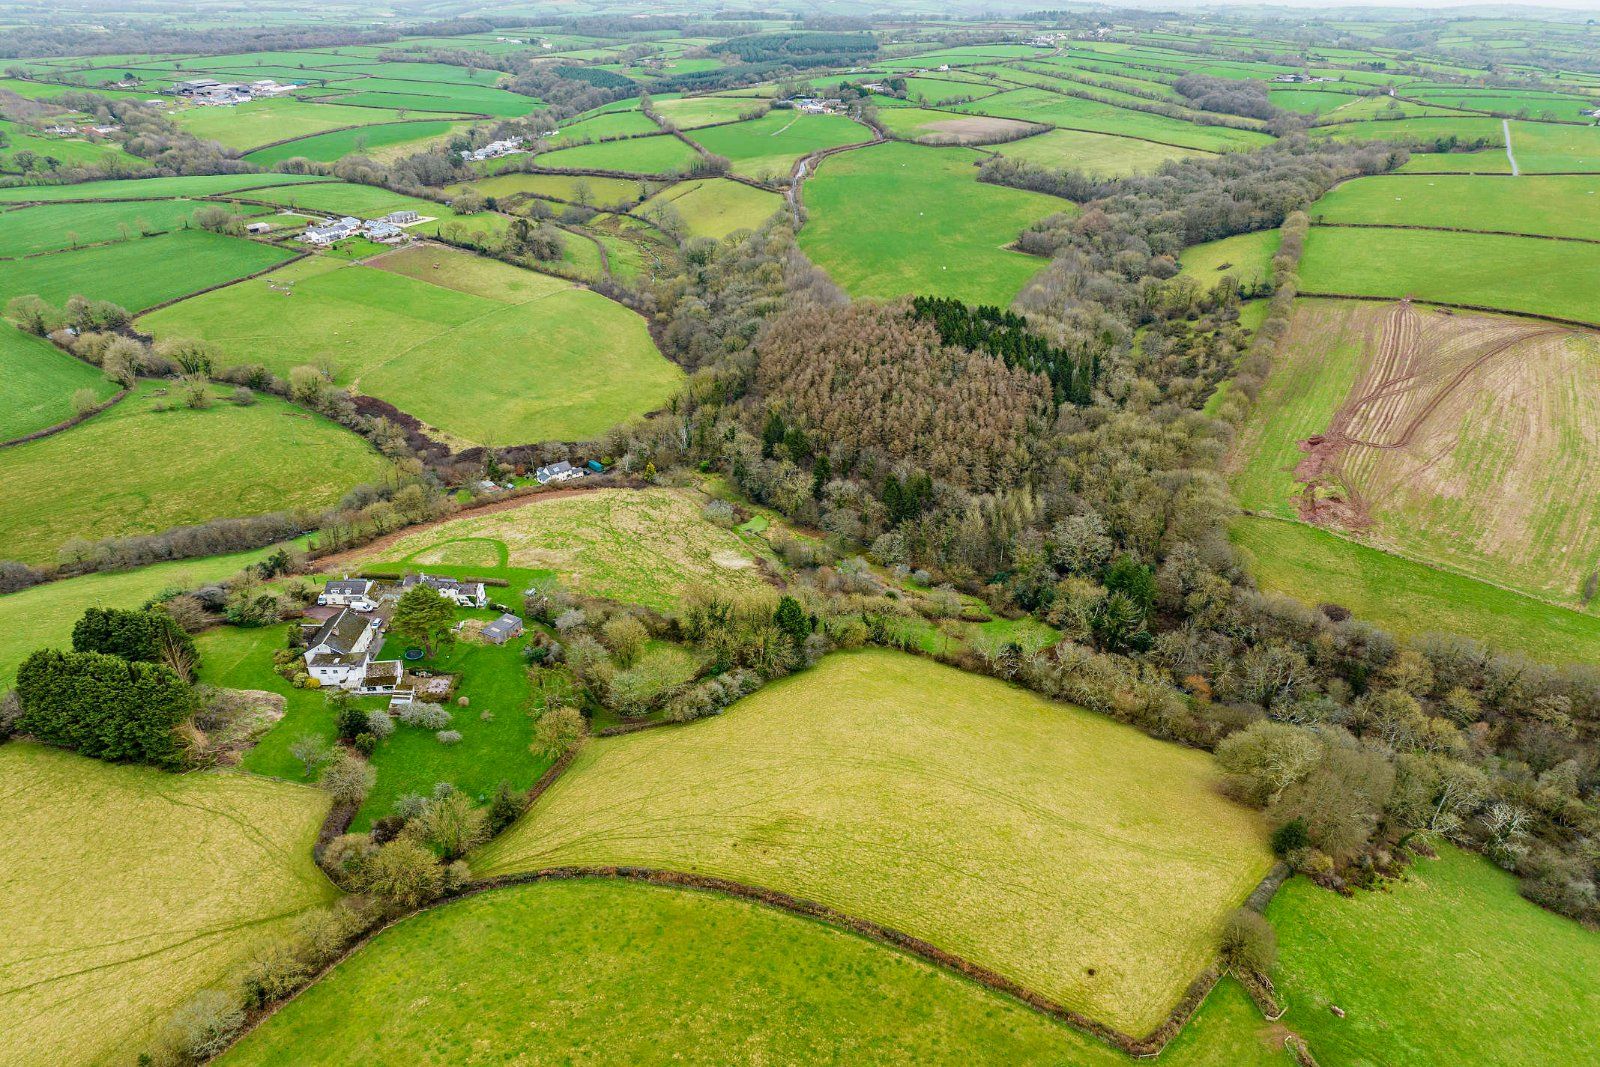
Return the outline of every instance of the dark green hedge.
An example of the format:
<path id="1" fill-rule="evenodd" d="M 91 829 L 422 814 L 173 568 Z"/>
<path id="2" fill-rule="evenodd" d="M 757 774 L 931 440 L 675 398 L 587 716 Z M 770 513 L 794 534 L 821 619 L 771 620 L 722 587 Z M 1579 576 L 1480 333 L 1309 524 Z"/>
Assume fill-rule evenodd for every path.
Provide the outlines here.
<path id="1" fill-rule="evenodd" d="M 98 652 L 68 652 L 42 648 L 28 657 L 17 672 L 16 691 L 23 709 L 17 729 L 46 743 L 73 749 L 84 755 L 109 761 L 133 761 L 172 766 L 180 761 L 173 727 L 193 716 L 199 705 L 193 689 L 168 667 L 142 662 L 133 662 Z"/>

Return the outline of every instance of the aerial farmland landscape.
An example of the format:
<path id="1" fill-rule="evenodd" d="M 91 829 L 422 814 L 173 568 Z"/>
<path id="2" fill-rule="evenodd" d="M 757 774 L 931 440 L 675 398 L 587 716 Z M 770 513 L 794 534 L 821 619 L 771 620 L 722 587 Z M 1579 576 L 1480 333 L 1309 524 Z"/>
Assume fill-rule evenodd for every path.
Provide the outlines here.
<path id="1" fill-rule="evenodd" d="M 792 6 L 598 1 L 0 0 L 0 1067 L 892 1064 L 1233 1067 L 1600 1066 L 1600 7 L 1363 0 L 1346 6 L 817 0 Z"/>

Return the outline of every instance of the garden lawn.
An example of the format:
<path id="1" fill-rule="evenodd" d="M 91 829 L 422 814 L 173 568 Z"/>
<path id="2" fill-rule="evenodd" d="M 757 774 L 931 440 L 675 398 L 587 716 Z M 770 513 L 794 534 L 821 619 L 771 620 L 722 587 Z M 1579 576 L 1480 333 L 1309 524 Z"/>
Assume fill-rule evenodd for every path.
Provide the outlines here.
<path id="1" fill-rule="evenodd" d="M 1152 171 L 1166 160 L 1205 156 L 1209 153 L 1125 137 L 1071 130 L 1057 129 L 1035 136 L 995 146 L 993 150 L 1001 155 L 1053 169 L 1077 169 L 1096 176 L 1117 177 Z"/>
<path id="2" fill-rule="evenodd" d="M 1199 281 L 1208 290 L 1225 276 L 1231 275 L 1246 287 L 1266 282 L 1270 276 L 1272 258 L 1277 252 L 1281 239 L 1280 229 L 1272 228 L 1233 236 L 1184 248 L 1180 255 L 1181 273 Z"/>
<path id="3" fill-rule="evenodd" d="M 1334 603 L 1350 609 L 1355 615 L 1406 637 L 1432 633 L 1458 634 L 1542 661 L 1557 663 L 1593 662 L 1600 657 L 1600 619 L 1483 582 L 1362 545 L 1321 529 L 1291 521 L 1241 515 L 1231 529 L 1232 540 L 1245 552 L 1251 574 L 1263 589 L 1295 597 L 1309 604 Z"/>
<path id="4" fill-rule="evenodd" d="M 219 1061 L 224 1067 L 293 1067 L 310 1059 L 343 1059 L 386 1067 L 491 1064 L 525 1055 L 536 1038 L 539 1058 L 570 1064 L 767 1063 L 829 1062 L 882 1064 L 1069 1063 L 1079 1067 L 1123 1067 L 1130 1061 L 1109 1047 L 927 963 L 824 925 L 727 896 L 622 882 L 581 880 L 510 888 L 468 898 L 412 917 L 386 932 L 268 1020 Z M 1293 1062 L 1260 1039 L 1266 1028 L 1239 987 L 1228 981 L 1217 989 L 1161 1060 L 1184 1067 L 1242 1067 Z"/>
<path id="5" fill-rule="evenodd" d="M 844 116 L 803 114 L 789 109 L 772 110 L 758 119 L 696 130 L 690 136 L 707 151 L 731 160 L 734 174 L 763 181 L 787 177 L 801 157 L 827 148 L 870 141 L 873 134 L 868 128 Z"/>
<path id="6" fill-rule="evenodd" d="M 441 120 L 428 120 L 379 124 L 309 136 L 252 152 L 245 157 L 246 161 L 266 168 L 287 159 L 301 157 L 321 162 L 333 162 L 351 154 L 371 155 L 383 149 L 399 146 L 416 145 L 441 138 L 462 127 L 460 123 Z"/>
<path id="7" fill-rule="evenodd" d="M 121 402 L 65 432 L 0 451 L 0 484 L 6 485 L 6 507 L 0 510 L 0 540 L 10 558 L 35 564 L 56 562 L 58 549 L 69 541 L 154 533 L 176 526 L 297 508 L 316 509 L 332 505 L 353 485 L 382 480 L 390 465 L 352 432 L 269 395 L 246 407 L 218 400 L 206 411 L 187 410 L 172 395 L 161 399 L 173 410 L 155 410 L 161 387 L 147 382 Z"/>
<path id="8" fill-rule="evenodd" d="M 594 169 L 658 175 L 684 172 L 700 158 L 693 148 L 672 135 L 660 134 L 558 149 L 536 156 L 538 166 L 576 170 Z"/>
<path id="9" fill-rule="evenodd" d="M 94 368 L 66 354 L 44 340 L 22 332 L 5 322 L 0 322 L 0 394 L 0 441 L 7 441 L 57 424 L 74 417 L 73 393 L 88 388 L 99 402 L 116 393 L 116 386 L 109 382 Z"/>
<path id="10" fill-rule="evenodd" d="M 1549 315 L 1600 324 L 1600 306 L 1595 303 L 1591 281 L 1600 275 L 1600 245 L 1568 242 L 1558 243 L 1536 238 L 1432 231 L 1374 230 L 1314 227 L 1308 235 L 1300 268 L 1301 291 L 1310 294 L 1333 294 L 1415 299 L 1472 305 L 1507 311 Z"/>
<path id="11" fill-rule="evenodd" d="M 135 312 L 261 271 L 292 257 L 292 253 L 274 246 L 192 229 L 106 245 L 63 251 L 6 264 L 3 298 L 34 293 L 53 304 L 60 305 L 78 293 L 94 300 L 108 300 Z"/>
<path id="12" fill-rule="evenodd" d="M 1379 892 L 1360 892 L 1346 900 L 1298 878 L 1283 886 L 1267 912 L 1280 938 L 1277 981 L 1296 1031 L 1306 1038 L 1319 1062 L 1330 1067 L 1347 1065 L 1568 1064 L 1591 1062 L 1600 1043 L 1600 934 L 1545 910 L 1518 895 L 1515 879 L 1480 857 L 1446 845 L 1437 861 L 1419 860 L 1407 878 Z M 1333 1004 L 1344 1010 L 1342 1019 L 1331 1012 Z"/>
<path id="13" fill-rule="evenodd" d="M 217 141 L 227 148 L 246 150 L 345 127 L 374 125 L 404 118 L 398 111 L 382 107 L 359 107 L 309 102 L 286 97 L 278 97 L 227 107 L 193 107 L 177 111 L 170 116 L 177 125 L 198 138 Z"/>
<path id="14" fill-rule="evenodd" d="M 765 588 L 749 546 L 737 533 L 712 524 L 700 516 L 701 499 L 687 491 L 652 487 L 645 490 L 604 489 L 535 499 L 519 508 L 459 518 L 407 535 L 367 555 L 379 571 L 403 568 L 432 570 L 440 564 L 471 568 L 469 573 L 513 577 L 492 567 L 555 572 L 570 590 L 669 611 L 683 591 L 694 583 L 748 590 Z"/>
<path id="15" fill-rule="evenodd" d="M 6 783 L 0 825 L 7 847 L 0 861 L 0 976 L 0 1060 L 13 1067 L 132 1061 L 176 1009 L 202 989 L 225 985 L 256 951 L 290 931 L 297 916 L 333 901 L 338 894 L 312 862 L 311 849 L 329 805 L 326 793 L 236 774 L 200 773 L 177 775 L 145 767 L 111 765 L 40 746 L 13 742 L 0 748 L 0 781 Z"/>
<path id="16" fill-rule="evenodd" d="M 596 437 L 617 423 L 662 405 L 682 380 L 682 372 L 658 353 L 639 314 L 571 282 L 447 248 L 415 245 L 378 258 L 370 265 L 340 263 L 324 257 L 305 260 L 270 276 L 209 293 L 142 319 L 141 326 L 159 336 L 199 336 L 216 342 L 233 362 L 262 364 L 280 375 L 304 363 L 330 363 L 339 382 L 387 401 L 457 439 L 494 445 Z M 292 296 L 272 287 L 292 286 Z"/>
<path id="17" fill-rule="evenodd" d="M 1493 231 L 1600 240 L 1600 175 L 1535 175 L 1509 179 L 1494 176 L 1440 175 L 1429 177 L 1379 175 L 1347 182 L 1332 190 L 1308 210 L 1317 223 L 1364 223 Z M 1546 254 L 1557 258 L 1564 252 L 1560 246 L 1545 246 Z"/>
<path id="18" fill-rule="evenodd" d="M 328 178 L 318 175 L 251 174 L 205 175 L 133 179 L 115 179 L 75 184 L 43 186 L 17 186 L 0 189 L 0 202 L 36 202 L 108 199 L 161 199 L 225 194 L 250 189 L 330 182 Z"/>
<path id="19" fill-rule="evenodd" d="M 1032 223 L 1054 213 L 1076 211 L 1072 203 L 1046 195 L 977 182 L 974 164 L 980 153 L 964 148 L 932 148 L 899 143 L 885 143 L 828 157 L 804 186 L 804 202 L 809 218 L 799 237 L 803 251 L 855 297 L 887 298 L 923 294 L 956 297 L 974 304 L 1009 305 L 1025 283 L 1048 262 L 1007 248 Z"/>
<path id="20" fill-rule="evenodd" d="M 563 865 L 637 865 L 719 876 L 798 895 L 929 941 L 1127 1032 L 1143 1034 L 1159 1022 L 1212 957 L 1220 927 L 1272 864 L 1259 817 L 1220 798 L 1218 773 L 1208 755 L 1160 742 L 1106 718 L 910 655 L 879 650 L 835 655 L 808 671 L 774 684 L 719 716 L 684 727 L 590 742 L 525 817 L 473 860 L 475 872 L 491 875 Z"/>
<path id="21" fill-rule="evenodd" d="M 674 212 L 692 236 L 721 240 L 736 230 L 754 230 L 784 208 L 784 199 L 779 195 L 724 178 L 709 178 L 685 181 L 665 189 L 636 209 L 638 214 L 652 220 L 658 211 L 669 219 Z"/>
<path id="22" fill-rule="evenodd" d="M 106 203 L 82 203 L 48 204 L 12 208 L 0 213 L 0 258 L 10 258 L 98 243 L 137 239 L 145 235 L 192 227 L 194 213 L 210 205 L 192 200 L 158 200 Z M 240 215 L 259 214 L 269 209 L 242 205 L 228 205 L 229 209 Z"/>

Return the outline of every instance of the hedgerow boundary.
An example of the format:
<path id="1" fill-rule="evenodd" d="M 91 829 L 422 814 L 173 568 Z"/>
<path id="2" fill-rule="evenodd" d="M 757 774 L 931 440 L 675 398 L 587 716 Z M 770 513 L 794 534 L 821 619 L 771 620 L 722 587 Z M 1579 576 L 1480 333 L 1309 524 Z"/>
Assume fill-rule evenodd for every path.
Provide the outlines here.
<path id="1" fill-rule="evenodd" d="M 49 437 L 72 428 L 125 399 L 132 390 L 125 387 L 106 400 L 83 412 L 76 414 L 68 419 L 48 427 L 4 441 L 0 441 L 0 450 Z"/>

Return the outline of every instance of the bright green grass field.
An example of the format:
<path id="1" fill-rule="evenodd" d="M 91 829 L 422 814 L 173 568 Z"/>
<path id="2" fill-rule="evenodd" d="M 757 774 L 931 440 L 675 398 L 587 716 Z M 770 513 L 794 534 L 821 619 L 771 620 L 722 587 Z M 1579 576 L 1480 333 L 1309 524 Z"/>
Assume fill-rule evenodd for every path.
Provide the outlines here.
<path id="1" fill-rule="evenodd" d="M 289 930 L 303 911 L 331 903 L 338 894 L 312 862 L 311 849 L 329 804 L 325 793 L 236 774 L 200 773 L 177 775 L 145 767 L 111 765 L 40 746 L 14 743 L 0 747 L 0 782 L 5 783 L 0 828 L 7 846 L 0 858 L 0 976 L 0 1060 L 13 1067 L 131 1062 L 171 1014 L 199 990 L 225 983 L 258 949 Z"/>
<path id="2" fill-rule="evenodd" d="M 176 112 L 170 118 L 181 127 L 198 138 L 217 141 L 227 148 L 245 150 L 348 126 L 363 126 L 391 122 L 403 117 L 396 110 L 380 107 L 360 107 L 315 103 L 281 97 L 225 107 L 193 107 Z"/>
<path id="3" fill-rule="evenodd" d="M 1573 1064 L 1594 1062 L 1600 1039 L 1600 934 L 1538 907 L 1518 894 L 1514 878 L 1480 857 L 1446 845 L 1437 861 L 1421 860 L 1405 880 L 1381 892 L 1360 892 L 1347 900 L 1297 878 L 1283 886 L 1268 911 L 1280 941 L 1277 981 L 1290 1009 L 1286 1021 L 1307 1040 L 1319 1062 L 1330 1067 L 1349 1065 Z M 1345 1010 L 1342 1020 L 1330 1011 L 1330 1004 Z"/>
<path id="4" fill-rule="evenodd" d="M 1579 237 L 1600 240 L 1600 175 L 1532 175 L 1514 179 L 1440 174 L 1432 177 L 1374 176 L 1347 182 L 1332 190 L 1308 210 L 1315 222 L 1381 224 L 1498 231 L 1541 235 Z M 1558 246 L 1546 246 L 1547 254 L 1558 257 L 1565 251 Z"/>
<path id="5" fill-rule="evenodd" d="M 993 150 L 1002 155 L 1054 169 L 1077 169 L 1096 176 L 1117 177 L 1152 171 L 1167 160 L 1206 156 L 1208 153 L 1130 138 L 1072 130 L 1056 129 L 1040 135 L 995 146 Z"/>
<path id="6" fill-rule="evenodd" d="M 1582 121 L 1583 113 L 1594 108 L 1597 101 L 1589 98 L 1538 92 L 1520 92 L 1513 90 L 1489 90 L 1467 89 L 1451 86 L 1426 87 L 1408 86 L 1405 90 L 1406 96 L 1432 103 L 1455 108 L 1488 111 L 1509 115 L 1525 114 L 1527 118 L 1566 121 Z"/>
<path id="7" fill-rule="evenodd" d="M 709 152 L 730 159 L 734 174 L 761 180 L 786 178 L 800 157 L 831 147 L 867 142 L 873 136 L 868 128 L 840 115 L 811 115 L 785 109 L 772 111 L 759 118 L 734 124 L 704 128 L 693 132 L 692 138 Z"/>
<path id="8" fill-rule="evenodd" d="M 577 203 L 586 201 L 596 206 L 636 203 L 661 185 L 657 182 L 578 175 L 511 173 L 492 176 L 446 188 L 451 195 L 470 190 L 486 196 L 502 197 L 520 195 L 546 197 Z"/>
<path id="9" fill-rule="evenodd" d="M 266 244 L 192 229 L 101 246 L 59 252 L 6 264 L 2 298 L 33 293 L 58 306 L 77 293 L 96 300 L 109 300 L 134 312 L 266 269 L 291 257 L 291 252 Z"/>
<path id="10" fill-rule="evenodd" d="M 1585 322 L 1600 322 L 1600 311 L 1591 282 L 1600 275 L 1600 245 L 1569 242 L 1558 243 L 1535 238 L 1435 231 L 1372 230 L 1314 227 L 1308 234 L 1300 267 L 1301 291 L 1309 293 L 1416 299 L 1473 305 L 1507 311 L 1550 315 Z"/>
<path id="11" fill-rule="evenodd" d="M 192 226 L 193 215 L 208 204 L 189 200 L 160 200 L 105 203 L 44 204 L 11 209 L 0 213 L 0 258 L 22 256 L 101 242 L 115 241 Z M 242 216 L 259 214 L 269 209 L 237 204 L 231 209 Z"/>
<path id="12" fill-rule="evenodd" d="M 1584 125 L 1562 125 L 1524 122 L 1513 120 L 1510 124 L 1512 146 L 1520 169 L 1524 174 L 1576 172 L 1590 172 L 1600 170 L 1600 128 Z"/>
<path id="13" fill-rule="evenodd" d="M 390 466 L 358 437 L 334 423 L 264 394 L 248 408 L 218 400 L 209 410 L 154 410 L 159 387 L 147 382 L 125 400 L 66 432 L 0 451 L 0 484 L 6 485 L 6 507 L 0 510 L 0 542 L 9 557 L 31 563 L 53 563 L 58 548 L 68 541 L 150 533 L 217 518 L 246 516 L 291 508 L 319 508 L 333 504 L 353 485 L 380 480 Z"/>
<path id="14" fill-rule="evenodd" d="M 0 643 L 0 687 L 9 686 L 21 661 L 36 648 L 48 646 L 69 648 L 72 626 L 89 607 L 137 608 L 152 597 L 169 590 L 179 591 L 227 578 L 275 550 L 271 547 L 250 552 L 157 564 L 126 571 L 97 573 L 43 584 L 0 597 L 0 632 L 7 636 Z"/>
<path id="15" fill-rule="evenodd" d="M 555 150 L 535 157 L 540 166 L 574 170 L 591 169 L 662 175 L 685 171 L 699 157 L 695 150 L 677 138 L 666 134 L 583 145 Z"/>
<path id="16" fill-rule="evenodd" d="M 1196 149 L 1216 151 L 1249 149 L 1270 142 L 1270 136 L 1262 132 L 1218 126 L 1200 126 L 1183 120 L 1034 88 L 1013 90 L 957 107 L 961 111 L 1002 116 L 1096 132 L 1143 137 L 1156 141 Z"/>
<path id="17" fill-rule="evenodd" d="M 1231 527 L 1231 538 L 1246 554 L 1251 574 L 1263 589 L 1289 595 L 1310 604 L 1330 602 L 1342 605 L 1361 617 L 1406 637 L 1439 632 L 1457 634 L 1551 663 L 1592 662 L 1600 655 L 1600 619 L 1374 549 L 1298 522 L 1241 515 Z"/>
<path id="18" fill-rule="evenodd" d="M 301 364 L 327 361 L 334 366 L 337 380 L 384 399 L 441 430 L 475 442 L 505 444 L 591 437 L 662 404 L 682 380 L 682 372 L 658 353 L 641 316 L 573 283 L 443 247 L 413 246 L 376 259 L 381 268 L 313 257 L 269 276 L 180 303 L 141 320 L 142 327 L 160 336 L 200 336 L 216 342 L 233 362 L 263 364 L 280 375 Z M 292 297 L 269 287 L 269 283 L 294 288 Z"/>
<path id="19" fill-rule="evenodd" d="M 266 1022 L 219 1062 L 226 1067 L 289 1067 L 314 1059 L 399 1067 L 539 1061 L 575 1064 L 772 1064 L 795 1063 L 921 1064 L 1026 1063 L 1111 1067 L 1132 1062 L 1109 1047 L 915 958 L 811 921 L 728 896 L 619 882 L 584 880 L 517 887 L 486 893 L 414 916 L 386 932 Z M 1224 982 L 1160 1060 L 1184 1067 L 1245 1067 L 1292 1062 L 1264 1042 L 1266 1028 L 1237 984 Z"/>
<path id="20" fill-rule="evenodd" d="M 1314 127 L 1309 132 L 1312 137 L 1329 137 L 1346 140 L 1390 140 L 1402 143 L 1431 143 L 1440 138 L 1456 137 L 1464 143 L 1484 139 L 1491 145 L 1504 143 L 1501 120 L 1482 116 L 1371 119 L 1357 122 L 1338 123 Z"/>
<path id="21" fill-rule="evenodd" d="M 257 174 L 228 174 L 136 179 L 116 179 L 76 184 L 44 186 L 18 186 L 0 189 L 0 202 L 19 202 L 106 199 L 156 199 L 212 195 L 273 186 L 325 183 L 330 179 L 318 175 Z"/>
<path id="22" fill-rule="evenodd" d="M 547 139 L 550 144 L 557 146 L 629 136 L 658 134 L 661 130 L 657 123 L 639 111 L 620 111 L 605 113 L 564 126 L 552 137 Z"/>
<path id="23" fill-rule="evenodd" d="M 246 161 L 264 167 L 269 167 L 281 161 L 297 157 L 326 162 L 332 162 L 354 153 L 368 154 L 387 147 L 422 143 L 441 137 L 451 132 L 459 124 L 441 120 L 377 124 L 349 130 L 314 135 L 256 151 L 245 156 Z"/>
<path id="24" fill-rule="evenodd" d="M 1281 232 L 1274 228 L 1237 235 L 1184 248 L 1180 256 L 1181 274 L 1197 279 L 1208 290 L 1225 276 L 1232 275 L 1242 284 L 1249 285 L 1264 282 L 1270 276 L 1271 262 L 1281 242 Z"/>
<path id="25" fill-rule="evenodd" d="M 1054 197 L 978 182 L 973 164 L 980 154 L 966 148 L 931 148 L 895 142 L 854 150 L 827 158 L 803 188 L 808 220 L 799 237 L 804 252 L 854 296 L 884 298 L 923 294 L 958 297 L 968 302 L 1008 306 L 1028 280 L 1046 265 L 1046 261 L 1007 248 L 1029 224 L 1057 212 L 1077 210 L 1072 204 Z"/>
<path id="26" fill-rule="evenodd" d="M 637 208 L 636 212 L 646 218 L 653 218 L 658 210 L 669 204 L 682 220 L 691 235 L 720 240 L 736 230 L 754 230 L 784 208 L 784 199 L 779 195 L 724 178 L 687 180 L 667 188 Z"/>
<path id="27" fill-rule="evenodd" d="M 21 332 L 8 323 L 0 322 L 0 412 L 0 441 L 5 441 L 55 425 L 74 416 L 72 397 L 78 389 L 89 388 L 98 400 L 104 400 L 116 391 L 116 386 L 109 382 L 94 368 L 62 352 L 46 341 Z"/>
<path id="28" fill-rule="evenodd" d="M 1207 755 L 1156 741 L 1109 719 L 908 654 L 876 650 L 833 656 L 813 669 L 770 686 L 720 716 L 684 727 L 591 742 L 522 820 L 483 850 L 473 869 L 487 876 L 568 864 L 643 865 L 726 877 L 799 895 L 928 940 L 1128 1032 L 1145 1033 L 1169 1011 L 1193 976 L 1212 959 L 1219 927 L 1272 864 L 1258 816 L 1220 798 L 1216 768 Z"/>

